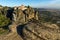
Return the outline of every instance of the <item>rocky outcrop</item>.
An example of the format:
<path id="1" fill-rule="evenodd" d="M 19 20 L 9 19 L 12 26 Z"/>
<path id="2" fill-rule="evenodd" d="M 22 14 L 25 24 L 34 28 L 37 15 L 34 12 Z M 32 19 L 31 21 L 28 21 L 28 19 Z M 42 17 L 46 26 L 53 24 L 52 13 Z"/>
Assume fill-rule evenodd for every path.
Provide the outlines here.
<path id="1" fill-rule="evenodd" d="M 54 25 L 56 26 L 55 28 L 51 25 L 47 27 L 48 24 L 46 25 L 45 24 L 42 24 L 36 21 L 35 22 L 29 22 L 28 24 L 25 25 L 24 29 L 23 29 L 23 35 L 24 35 L 23 37 L 24 37 L 25 40 L 60 40 L 60 29 L 58 29 L 58 26 L 56 26 L 55 24 Z M 51 26 L 51 27 L 50 26 Z M 57 28 L 57 29 L 56 29 Z"/>
<path id="2" fill-rule="evenodd" d="M 14 7 L 14 10 L 18 9 L 22 10 L 22 11 L 27 9 L 28 8 L 23 5 L 22 5 L 18 7 Z"/>
<path id="3" fill-rule="evenodd" d="M 15 32 L 17 32 L 17 28 L 16 30 L 17 25 L 13 23 L 14 24 L 9 25 L 9 30 L 14 33 Z"/>
<path id="4" fill-rule="evenodd" d="M 43 26 L 49 27 L 55 29 L 59 29 L 59 26 L 57 24 L 53 24 L 49 23 L 45 22 L 47 23 L 41 23 L 45 25 Z"/>
<path id="5" fill-rule="evenodd" d="M 55 24 L 44 23 L 38 22 L 40 21 L 34 20 L 32 18 L 32 20 L 25 24 L 17 26 L 16 24 L 10 25 L 10 29 L 13 31 L 9 34 L 4 36 L 5 37 L 0 37 L 0 40 L 60 40 L 60 27 L 59 27 Z M 18 36 L 18 34 L 19 34 L 19 35 Z"/>
<path id="6" fill-rule="evenodd" d="M 20 24 L 22 24 L 29 21 L 29 20 L 33 18 L 37 20 L 38 20 L 38 12 L 37 12 L 32 8 L 30 6 L 28 7 L 21 5 L 23 6 L 15 7 L 14 8 L 13 17 L 13 21 L 18 24 L 22 23 Z"/>

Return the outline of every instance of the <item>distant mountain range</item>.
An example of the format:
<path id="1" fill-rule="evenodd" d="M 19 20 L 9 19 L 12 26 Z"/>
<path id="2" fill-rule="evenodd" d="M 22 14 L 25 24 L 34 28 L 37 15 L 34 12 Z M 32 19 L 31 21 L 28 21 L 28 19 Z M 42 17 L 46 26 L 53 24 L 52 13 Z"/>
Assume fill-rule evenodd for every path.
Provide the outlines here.
<path id="1" fill-rule="evenodd" d="M 60 9 L 48 8 L 35 8 L 33 9 L 37 9 L 41 11 L 42 10 L 43 11 L 45 11 L 48 10 L 46 11 L 51 10 L 60 11 Z"/>

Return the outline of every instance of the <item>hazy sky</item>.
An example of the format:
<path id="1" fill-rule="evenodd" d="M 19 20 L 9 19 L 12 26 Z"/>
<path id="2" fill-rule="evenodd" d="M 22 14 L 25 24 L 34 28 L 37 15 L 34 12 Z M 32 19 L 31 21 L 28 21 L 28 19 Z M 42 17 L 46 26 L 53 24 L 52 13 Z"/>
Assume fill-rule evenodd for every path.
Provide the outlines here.
<path id="1" fill-rule="evenodd" d="M 33 7 L 38 7 L 51 8 L 60 8 L 60 0 L 0 0 L 0 5 L 7 6 L 13 6 L 11 7 L 16 6 L 18 6 L 22 4 L 25 5 L 29 5 Z"/>

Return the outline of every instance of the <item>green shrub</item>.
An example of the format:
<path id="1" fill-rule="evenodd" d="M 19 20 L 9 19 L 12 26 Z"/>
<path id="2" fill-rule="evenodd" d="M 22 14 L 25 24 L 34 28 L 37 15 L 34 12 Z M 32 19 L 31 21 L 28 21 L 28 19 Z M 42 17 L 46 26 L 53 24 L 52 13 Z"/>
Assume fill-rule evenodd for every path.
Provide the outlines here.
<path id="1" fill-rule="evenodd" d="M 9 24 L 10 23 L 10 19 L 8 18 L 4 15 L 3 16 L 0 12 L 0 28 L 1 28 Z"/>

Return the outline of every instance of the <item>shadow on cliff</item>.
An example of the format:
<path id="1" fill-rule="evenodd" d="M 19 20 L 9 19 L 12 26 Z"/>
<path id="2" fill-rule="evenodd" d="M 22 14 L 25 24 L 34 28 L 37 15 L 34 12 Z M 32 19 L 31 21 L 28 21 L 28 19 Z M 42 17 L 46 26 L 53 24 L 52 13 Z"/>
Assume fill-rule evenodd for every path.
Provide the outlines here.
<path id="1" fill-rule="evenodd" d="M 22 24 L 22 25 L 17 26 L 17 31 L 18 35 L 22 37 L 23 40 L 24 40 L 23 35 L 23 29 L 26 24 Z"/>
<path id="2" fill-rule="evenodd" d="M 14 10 L 15 9 L 11 9 L 7 10 L 7 15 L 5 15 L 9 18 L 11 19 L 9 20 L 12 20 L 13 14 L 12 14 Z"/>

